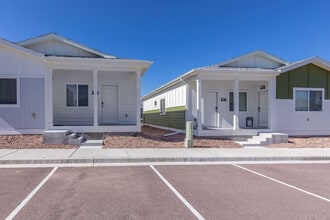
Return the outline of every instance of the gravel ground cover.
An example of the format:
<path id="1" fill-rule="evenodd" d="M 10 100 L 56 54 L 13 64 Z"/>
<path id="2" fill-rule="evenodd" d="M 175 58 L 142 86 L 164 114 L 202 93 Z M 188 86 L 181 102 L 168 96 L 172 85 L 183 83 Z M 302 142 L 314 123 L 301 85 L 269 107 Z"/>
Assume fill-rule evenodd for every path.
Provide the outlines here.
<path id="1" fill-rule="evenodd" d="M 42 135 L 0 135 L 0 149 L 68 149 L 77 148 L 77 146 L 60 144 L 62 145 L 56 144 L 43 144 L 42 141 Z"/>
<path id="2" fill-rule="evenodd" d="M 153 128 L 149 126 L 143 126 L 141 134 L 131 135 L 118 135 L 108 134 L 104 142 L 104 148 L 183 148 L 185 135 L 183 134 L 176 134 L 168 136 L 164 136 L 165 134 L 174 133 L 171 131 L 161 129 Z M 225 140 L 218 138 L 194 137 L 194 147 L 209 148 L 241 148 L 241 146 L 233 141 Z"/>
<path id="3" fill-rule="evenodd" d="M 267 146 L 267 147 L 272 148 L 329 148 L 330 146 L 330 136 L 326 136 L 324 137 L 289 137 L 289 142 L 287 143 L 275 144 Z"/>

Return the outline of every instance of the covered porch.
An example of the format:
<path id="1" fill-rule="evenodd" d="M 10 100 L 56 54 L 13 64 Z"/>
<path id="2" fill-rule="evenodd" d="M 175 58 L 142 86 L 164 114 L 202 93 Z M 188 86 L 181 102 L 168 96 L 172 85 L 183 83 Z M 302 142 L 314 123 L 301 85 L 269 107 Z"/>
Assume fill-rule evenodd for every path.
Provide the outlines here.
<path id="1" fill-rule="evenodd" d="M 276 75 L 273 73 L 265 73 L 256 75 L 228 74 L 217 75 L 207 74 L 207 76 L 200 74 L 196 77 L 196 118 L 195 135 L 202 136 L 249 136 L 256 135 L 262 132 L 270 132 L 274 131 L 274 121 L 273 112 L 275 100 L 276 82 Z"/>
<path id="2" fill-rule="evenodd" d="M 85 64 L 93 60 L 82 59 L 86 62 L 76 63 L 77 59 L 83 58 L 63 58 L 67 63 L 63 62 L 59 63 L 54 61 L 53 65 L 48 70 L 46 81 L 46 130 L 69 130 L 73 132 L 139 132 L 141 128 L 140 113 L 140 79 L 142 72 L 141 68 L 129 65 L 114 65 L 113 60 L 98 60 L 102 63 L 89 63 L 90 65 Z M 61 58 L 56 58 L 57 62 Z"/>

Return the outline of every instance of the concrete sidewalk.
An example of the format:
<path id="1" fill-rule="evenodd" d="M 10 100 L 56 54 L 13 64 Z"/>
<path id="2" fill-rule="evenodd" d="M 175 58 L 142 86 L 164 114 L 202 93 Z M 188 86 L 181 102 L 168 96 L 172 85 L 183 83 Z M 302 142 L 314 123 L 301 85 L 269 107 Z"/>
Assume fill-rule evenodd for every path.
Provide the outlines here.
<path id="1" fill-rule="evenodd" d="M 147 148 L 145 149 L 24 149 L 20 150 L 4 149 L 0 150 L 0 164 L 66 164 L 87 163 L 91 164 L 104 163 L 160 162 L 228 162 L 261 161 L 284 161 L 291 160 L 300 161 L 317 160 L 330 161 L 330 148 L 315 148 L 285 149 L 281 148 L 277 149 L 273 148 L 249 148 L 227 149 L 211 148 L 207 149 L 203 148 L 177 149 L 155 149 Z"/>

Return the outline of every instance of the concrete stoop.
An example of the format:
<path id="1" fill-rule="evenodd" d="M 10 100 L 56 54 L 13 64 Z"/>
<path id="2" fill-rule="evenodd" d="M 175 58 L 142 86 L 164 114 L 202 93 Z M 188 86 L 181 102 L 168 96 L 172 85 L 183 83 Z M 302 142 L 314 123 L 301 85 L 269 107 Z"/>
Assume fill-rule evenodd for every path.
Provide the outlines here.
<path id="1" fill-rule="evenodd" d="M 288 142 L 288 136 L 287 134 L 279 133 L 259 133 L 259 135 L 255 136 L 254 136 L 246 141 L 239 141 L 235 142 L 245 147 L 260 147 L 269 145 L 273 144 L 286 143 Z"/>
<path id="2" fill-rule="evenodd" d="M 80 148 L 83 149 L 102 149 L 103 145 L 103 140 L 86 140 L 80 144 Z"/>
<path id="3" fill-rule="evenodd" d="M 43 132 L 43 143 L 50 144 L 61 144 L 78 145 L 78 146 L 83 142 L 84 138 L 83 136 L 78 136 L 77 133 L 73 133 L 68 130 L 48 130 Z"/>

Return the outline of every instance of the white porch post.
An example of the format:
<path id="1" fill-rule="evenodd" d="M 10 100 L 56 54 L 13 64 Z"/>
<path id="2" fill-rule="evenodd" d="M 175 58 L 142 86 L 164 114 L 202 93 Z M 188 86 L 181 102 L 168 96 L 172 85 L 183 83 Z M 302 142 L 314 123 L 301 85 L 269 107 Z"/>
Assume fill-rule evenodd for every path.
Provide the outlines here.
<path id="1" fill-rule="evenodd" d="M 236 79 L 234 81 L 234 106 L 233 123 L 233 130 L 235 130 L 239 129 L 239 81 L 240 80 Z"/>
<path id="2" fill-rule="evenodd" d="M 197 89 L 196 95 L 197 103 L 196 101 L 197 117 L 197 130 L 200 131 L 202 130 L 202 80 L 200 79 L 196 79 L 196 91 Z"/>
<path id="3" fill-rule="evenodd" d="M 97 126 L 99 125 L 98 122 L 98 93 L 99 95 L 98 88 L 98 72 L 97 70 L 93 70 L 93 99 L 94 113 L 93 126 Z"/>
<path id="4" fill-rule="evenodd" d="M 54 126 L 53 121 L 53 70 L 52 68 L 48 68 L 46 73 L 45 84 L 45 125 L 45 129 L 48 129 Z"/>
<path id="5" fill-rule="evenodd" d="M 140 130 L 141 128 L 141 102 L 140 85 L 140 81 L 141 71 L 137 71 L 136 74 L 136 83 L 135 81 L 136 87 L 136 102 L 137 100 L 136 109 L 136 125 Z"/>
<path id="6" fill-rule="evenodd" d="M 272 80 L 268 80 L 268 128 L 272 130 L 276 129 L 275 128 L 275 114 L 274 116 L 275 111 L 276 93 L 276 79 L 270 79 Z"/>

